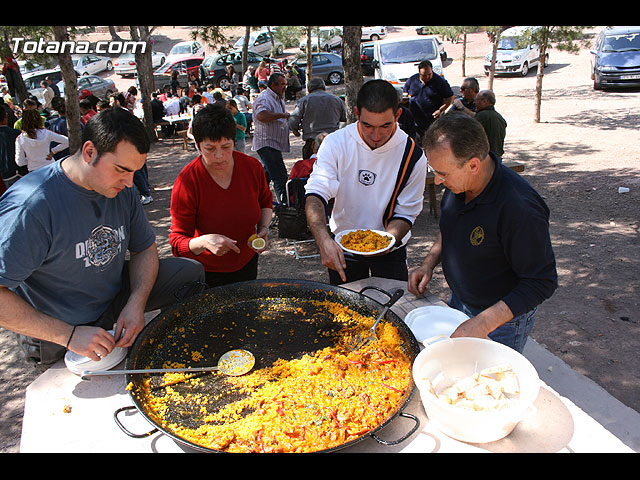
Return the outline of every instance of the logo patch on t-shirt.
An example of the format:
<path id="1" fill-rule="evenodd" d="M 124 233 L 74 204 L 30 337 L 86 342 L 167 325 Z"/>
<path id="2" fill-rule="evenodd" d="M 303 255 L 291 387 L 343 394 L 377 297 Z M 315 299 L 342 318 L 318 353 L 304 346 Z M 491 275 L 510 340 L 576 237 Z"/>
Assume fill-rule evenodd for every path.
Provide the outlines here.
<path id="1" fill-rule="evenodd" d="M 367 170 L 360 170 L 359 173 L 359 182 L 364 185 L 367 186 L 373 185 L 375 183 L 376 175 L 375 173 Z"/>
<path id="2" fill-rule="evenodd" d="M 116 256 L 122 252 L 122 241 L 125 239 L 124 226 L 115 229 L 109 226 L 103 225 L 96 228 L 92 231 L 88 240 L 76 244 L 76 258 L 84 261 L 86 267 L 92 266 L 104 269 Z"/>
<path id="3" fill-rule="evenodd" d="M 470 241 L 471 245 L 476 246 L 480 245 L 483 242 L 485 235 L 483 228 L 480 226 L 476 226 L 473 230 L 470 235 Z"/>

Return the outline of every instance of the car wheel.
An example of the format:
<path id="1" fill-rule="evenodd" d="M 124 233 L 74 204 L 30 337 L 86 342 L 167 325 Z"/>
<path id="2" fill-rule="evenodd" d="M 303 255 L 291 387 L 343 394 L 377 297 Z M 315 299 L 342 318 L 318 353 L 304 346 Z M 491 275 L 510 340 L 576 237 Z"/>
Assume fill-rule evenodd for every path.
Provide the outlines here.
<path id="1" fill-rule="evenodd" d="M 224 90 L 229 90 L 230 80 L 226 75 L 223 75 L 218 78 L 216 82 L 216 86 L 223 89 Z"/>
<path id="2" fill-rule="evenodd" d="M 521 72 L 521 76 L 524 77 L 526 77 L 529 71 L 529 67 L 527 62 L 526 61 L 523 65 Z"/>
<path id="3" fill-rule="evenodd" d="M 114 93 L 112 90 L 107 90 L 104 97 L 105 100 L 108 100 L 110 96 Z"/>
<path id="4" fill-rule="evenodd" d="M 111 61 L 108 61 L 106 64 L 106 70 L 108 71 L 112 71 L 113 69 L 113 65 Z"/>
<path id="5" fill-rule="evenodd" d="M 332 73 L 328 75 L 327 79 L 328 81 L 331 85 L 335 85 L 339 84 L 342 80 L 342 75 L 338 72 L 332 72 Z"/>
<path id="6" fill-rule="evenodd" d="M 380 39 L 379 35 L 375 34 L 372 34 L 370 38 L 371 41 L 378 41 Z"/>

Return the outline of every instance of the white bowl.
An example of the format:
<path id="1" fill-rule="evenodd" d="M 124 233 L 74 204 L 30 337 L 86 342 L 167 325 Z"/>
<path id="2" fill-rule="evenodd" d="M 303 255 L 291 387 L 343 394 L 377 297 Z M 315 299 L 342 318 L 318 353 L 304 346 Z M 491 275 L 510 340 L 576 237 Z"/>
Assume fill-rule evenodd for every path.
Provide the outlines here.
<path id="1" fill-rule="evenodd" d="M 522 355 L 511 348 L 488 339 L 470 338 L 447 338 L 435 343 L 425 345 L 425 349 L 420 352 L 414 361 L 413 368 L 413 377 L 429 420 L 443 433 L 457 440 L 472 443 L 483 443 L 495 441 L 507 436 L 523 418 L 536 411 L 533 405 L 539 394 L 540 386 L 539 376 L 531 363 Z M 442 375 L 451 379 L 468 377 L 483 369 L 508 362 L 517 376 L 520 388 L 519 395 L 508 408 L 498 411 L 474 411 L 450 404 L 431 393 L 426 378 L 435 383 L 435 379 Z"/>

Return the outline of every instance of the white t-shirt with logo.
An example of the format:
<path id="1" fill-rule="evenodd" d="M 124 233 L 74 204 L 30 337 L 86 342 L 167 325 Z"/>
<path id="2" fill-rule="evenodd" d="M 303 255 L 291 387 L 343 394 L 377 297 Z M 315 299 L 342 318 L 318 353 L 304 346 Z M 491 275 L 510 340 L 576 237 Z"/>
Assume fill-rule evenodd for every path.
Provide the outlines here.
<path id="1" fill-rule="evenodd" d="M 317 159 L 310 177 L 306 185 L 306 195 L 316 195 L 328 203 L 331 198 L 335 199 L 329 222 L 330 230 L 335 233 L 351 229 L 364 229 L 385 230 L 383 222 L 384 212 L 391 199 L 407 142 L 407 134 L 398 127 L 387 143 L 376 149 L 371 149 L 362 138 L 356 122 L 330 134 L 324 139 L 317 154 Z M 393 217 L 404 219 L 412 225 L 422 210 L 425 186 L 426 168 L 426 158 L 423 153 L 412 171 L 407 184 L 398 197 Z M 401 243 L 406 244 L 410 236 L 410 231 Z"/>

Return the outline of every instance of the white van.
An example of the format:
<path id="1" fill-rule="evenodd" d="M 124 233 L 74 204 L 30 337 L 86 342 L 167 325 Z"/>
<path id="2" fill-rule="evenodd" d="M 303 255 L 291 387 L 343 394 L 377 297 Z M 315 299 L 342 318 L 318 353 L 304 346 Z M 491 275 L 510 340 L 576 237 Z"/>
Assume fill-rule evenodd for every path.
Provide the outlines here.
<path id="1" fill-rule="evenodd" d="M 539 50 L 538 45 L 526 41 L 525 34 L 529 31 L 535 31 L 541 27 L 531 26 L 519 26 L 507 29 L 500 35 L 496 55 L 495 74 L 519 74 L 522 76 L 526 76 L 531 68 L 538 65 L 539 59 Z M 485 56 L 484 63 L 484 68 L 486 76 L 490 74 L 493 51 L 491 51 Z M 548 64 L 548 52 L 545 57 L 544 67 Z"/>
<path id="2" fill-rule="evenodd" d="M 434 72 L 443 77 L 443 68 L 440 55 L 438 42 L 435 36 L 414 36 L 381 40 L 374 42 L 374 58 L 373 62 L 374 78 L 386 80 L 393 84 L 398 89 L 402 90 L 405 82 L 413 75 L 418 73 L 418 66 L 421 61 L 430 60 Z"/>

